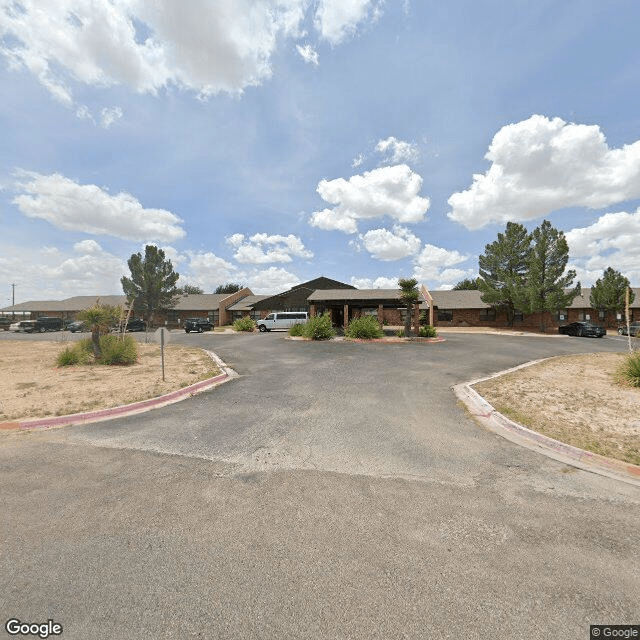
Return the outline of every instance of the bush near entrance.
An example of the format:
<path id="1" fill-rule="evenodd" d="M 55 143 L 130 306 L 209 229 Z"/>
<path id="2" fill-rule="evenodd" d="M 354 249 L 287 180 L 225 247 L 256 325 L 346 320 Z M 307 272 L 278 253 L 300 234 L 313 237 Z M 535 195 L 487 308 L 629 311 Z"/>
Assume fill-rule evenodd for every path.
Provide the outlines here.
<path id="1" fill-rule="evenodd" d="M 351 321 L 345 331 L 345 336 L 358 339 L 378 339 L 383 337 L 384 333 L 376 317 L 372 316 L 362 316 Z"/>

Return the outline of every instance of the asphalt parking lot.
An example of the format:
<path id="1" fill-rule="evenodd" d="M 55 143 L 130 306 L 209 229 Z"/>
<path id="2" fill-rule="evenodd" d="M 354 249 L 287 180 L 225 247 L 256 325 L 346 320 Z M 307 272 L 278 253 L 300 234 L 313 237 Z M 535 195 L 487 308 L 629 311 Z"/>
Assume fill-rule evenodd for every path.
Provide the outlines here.
<path id="1" fill-rule="evenodd" d="M 480 428 L 457 403 L 450 386 L 547 355 L 624 350 L 624 340 L 614 336 L 599 339 L 451 334 L 440 344 L 395 344 L 311 343 L 285 340 L 285 333 L 235 335 L 175 333 L 171 340 L 210 348 L 241 375 L 238 379 L 181 403 L 129 418 L 45 432 L 0 435 L 0 476 L 3 502 L 0 610 L 5 616 L 37 621 L 51 619 L 64 625 L 64 638 L 301 638 L 557 638 L 589 638 L 589 624 L 637 624 L 640 607 L 640 565 L 637 553 L 640 489 L 579 470 L 517 446 Z M 18 336 L 0 334 L 0 339 L 51 340 L 54 334 Z"/>

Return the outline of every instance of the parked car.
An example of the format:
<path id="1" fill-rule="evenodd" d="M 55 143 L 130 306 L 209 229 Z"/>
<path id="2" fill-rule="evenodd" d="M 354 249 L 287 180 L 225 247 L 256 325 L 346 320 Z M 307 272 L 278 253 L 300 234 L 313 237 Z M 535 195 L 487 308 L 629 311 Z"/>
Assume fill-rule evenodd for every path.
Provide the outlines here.
<path id="1" fill-rule="evenodd" d="M 561 326 L 557 329 L 559 333 L 579 337 L 602 337 L 606 335 L 606 328 L 584 321 L 580 321 Z"/>
<path id="2" fill-rule="evenodd" d="M 31 320 L 22 321 L 16 322 L 10 325 L 10 330 L 16 332 L 23 332 L 30 333 L 34 331 L 35 325 L 35 321 Z"/>
<path id="3" fill-rule="evenodd" d="M 73 333 L 80 331 L 84 331 L 88 330 L 84 322 L 80 321 L 74 321 L 70 323 L 69 323 L 67 327 L 68 330 Z"/>
<path id="4" fill-rule="evenodd" d="M 269 314 L 263 319 L 257 321 L 257 325 L 260 331 L 263 332 L 270 331 L 276 329 L 289 329 L 295 324 L 303 324 L 307 322 L 308 318 L 307 312 L 278 312 Z"/>
<path id="5" fill-rule="evenodd" d="M 213 329 L 213 324 L 206 318 L 189 318 L 185 320 L 184 327 L 186 333 L 193 331 L 200 333 L 204 331 L 209 331 Z"/>
<path id="6" fill-rule="evenodd" d="M 142 319 L 134 318 L 129 320 L 127 324 L 127 331 L 136 332 L 141 331 L 145 331 L 147 327 L 146 322 Z"/>
<path id="7" fill-rule="evenodd" d="M 5 331 L 9 330 L 10 326 L 11 326 L 12 322 L 11 318 L 5 317 L 0 317 L 0 328 L 1 328 Z"/>
<path id="8" fill-rule="evenodd" d="M 62 319 L 57 317 L 53 317 L 41 316 L 35 320 L 34 331 L 42 333 L 46 331 L 60 331 L 63 327 L 63 323 Z"/>
<path id="9" fill-rule="evenodd" d="M 618 334 L 623 335 L 640 336 L 640 322 L 632 322 L 629 326 L 629 333 L 627 333 L 627 325 L 620 326 L 618 329 Z"/>

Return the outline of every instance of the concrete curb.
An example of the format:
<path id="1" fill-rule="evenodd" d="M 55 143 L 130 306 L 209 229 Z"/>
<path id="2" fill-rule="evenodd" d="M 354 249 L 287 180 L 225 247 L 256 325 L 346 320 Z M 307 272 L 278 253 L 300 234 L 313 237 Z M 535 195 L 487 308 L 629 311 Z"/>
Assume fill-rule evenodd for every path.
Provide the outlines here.
<path id="1" fill-rule="evenodd" d="M 44 429 L 49 428 L 84 424 L 123 417 L 144 412 L 178 402 L 184 399 L 213 388 L 239 376 L 234 370 L 229 368 L 215 353 L 205 350 L 223 372 L 217 376 L 157 397 L 117 407 L 73 414 L 62 416 L 53 416 L 44 418 L 14 422 L 6 422 L 0 423 L 0 431 L 14 430 Z"/>
<path id="2" fill-rule="evenodd" d="M 482 426 L 514 443 L 575 467 L 640 487 L 640 466 L 609 458 L 566 444 L 529 429 L 496 411 L 472 386 L 479 383 L 553 358 L 545 358 L 526 363 L 488 376 L 452 386 L 452 388 L 457 397 L 462 401 L 473 416 Z"/>

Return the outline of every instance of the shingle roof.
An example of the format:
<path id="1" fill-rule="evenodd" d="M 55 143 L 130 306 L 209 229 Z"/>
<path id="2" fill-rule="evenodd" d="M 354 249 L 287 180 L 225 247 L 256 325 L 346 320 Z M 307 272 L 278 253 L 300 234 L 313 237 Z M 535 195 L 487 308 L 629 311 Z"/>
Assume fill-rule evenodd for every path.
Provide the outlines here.
<path id="1" fill-rule="evenodd" d="M 592 308 L 590 302 L 591 288 L 582 288 L 581 295 L 575 297 L 569 308 L 575 309 Z M 630 308 L 635 309 L 640 309 L 640 287 L 631 287 L 631 289 L 634 293 L 635 297 L 633 302 L 630 304 Z"/>
<path id="2" fill-rule="evenodd" d="M 482 309 L 491 306 L 481 301 L 481 292 L 476 290 L 438 290 L 436 291 L 431 291 L 434 306 L 440 309 Z"/>
<path id="3" fill-rule="evenodd" d="M 204 311 L 211 311 L 219 309 L 220 302 L 233 294 L 188 294 L 180 298 L 173 310 L 182 311 L 189 311 L 193 310 Z"/>
<path id="4" fill-rule="evenodd" d="M 368 301 L 381 300 L 398 301 L 402 300 L 400 289 L 329 289 L 325 290 L 315 290 L 308 298 L 308 302 L 327 301 L 325 302 L 345 300 L 348 304 L 349 301 Z M 422 293 L 419 300 L 423 300 Z"/>
<path id="5" fill-rule="evenodd" d="M 272 296 L 262 295 L 251 295 L 246 297 L 235 303 L 227 308 L 228 311 L 250 311 L 255 303 L 268 298 Z"/>

